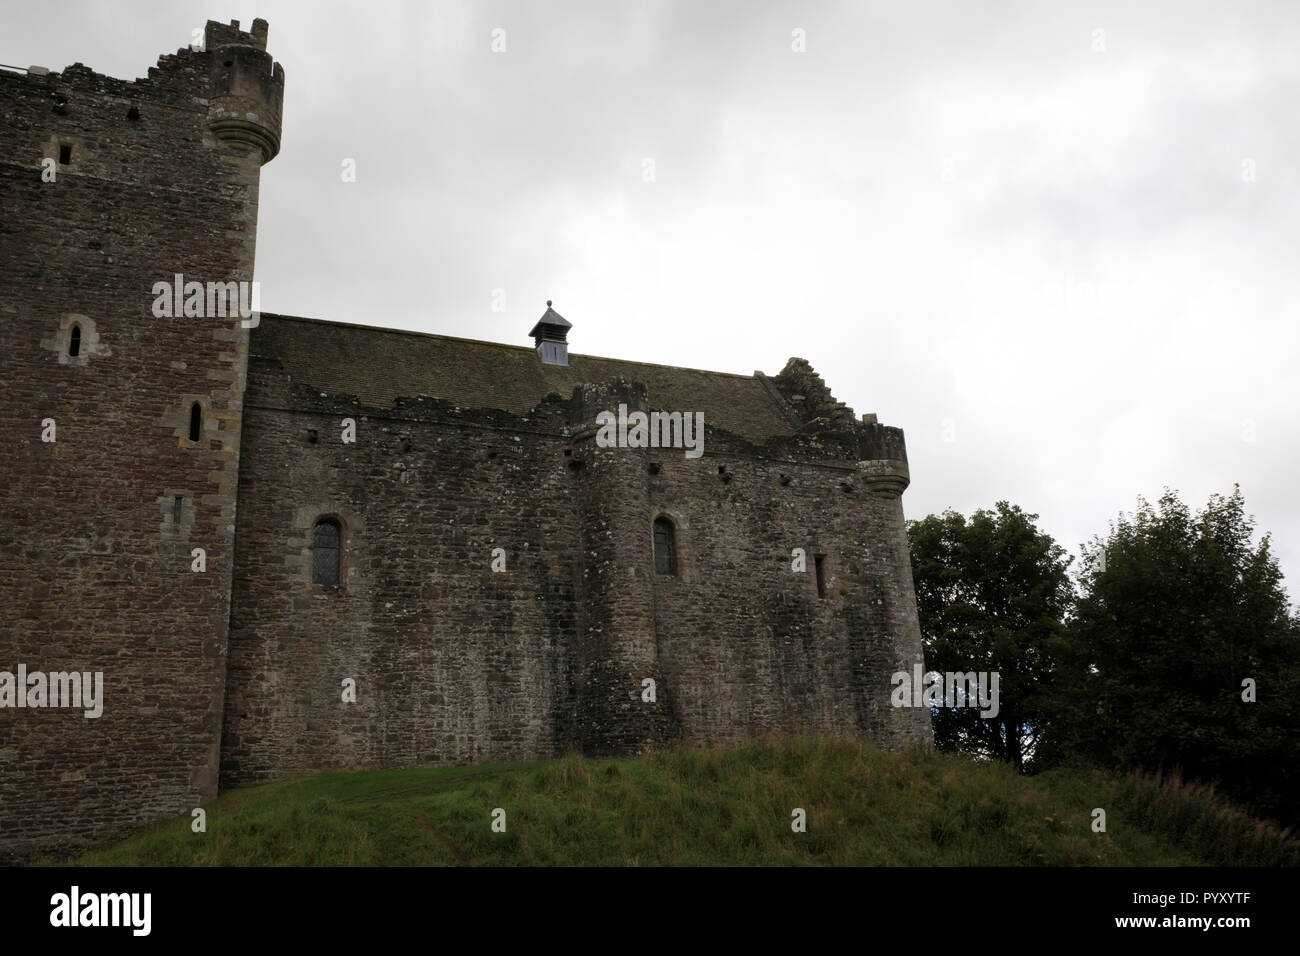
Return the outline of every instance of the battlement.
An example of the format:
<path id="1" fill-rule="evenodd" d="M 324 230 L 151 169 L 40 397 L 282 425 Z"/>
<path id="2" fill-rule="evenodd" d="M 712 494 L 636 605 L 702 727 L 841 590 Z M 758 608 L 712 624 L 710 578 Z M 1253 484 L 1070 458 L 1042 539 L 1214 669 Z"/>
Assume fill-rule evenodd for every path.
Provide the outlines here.
<path id="1" fill-rule="evenodd" d="M 206 49 L 212 58 L 211 87 L 213 96 L 208 115 L 208 126 L 220 141 L 238 148 L 261 151 L 261 163 L 269 162 L 279 151 L 285 75 L 283 69 L 265 50 L 269 27 L 264 19 L 254 20 L 251 34 L 240 31 L 238 21 L 231 21 L 229 28 L 210 20 L 206 26 L 205 37 Z"/>
<path id="2" fill-rule="evenodd" d="M 206 111 L 206 126 L 222 145 L 254 154 L 262 165 L 279 153 L 285 78 L 284 68 L 265 51 L 269 25 L 259 18 L 250 32 L 241 31 L 237 20 L 225 25 L 210 21 L 206 25 L 204 50 L 180 47 L 175 54 L 161 55 L 146 77 L 129 81 L 102 74 L 77 61 L 60 72 L 37 67 L 21 72 L 0 70 L 0 85 L 14 102 L 47 100 L 53 116 L 67 119 L 71 127 L 82 127 L 91 114 L 102 114 L 106 98 L 131 103 L 148 102 L 196 112 Z"/>
<path id="3" fill-rule="evenodd" d="M 239 20 L 233 20 L 227 25 L 210 20 L 205 24 L 205 50 L 211 50 L 219 46 L 238 45 L 250 46 L 266 51 L 269 26 L 266 20 L 259 18 L 254 20 L 250 32 L 241 31 Z"/>
<path id="4" fill-rule="evenodd" d="M 58 424 L 47 440 L 23 441 L 7 459 L 0 510 L 29 542 L 22 573 L 0 573 L 0 627 L 11 659 L 38 671 L 102 672 L 105 707 L 99 719 L 0 719 L 0 855 L 21 845 L 50 847 L 106 836 L 116 828 L 199 805 L 215 796 L 218 776 L 248 330 L 225 314 L 163 318 L 152 311 L 152 287 L 181 273 L 201 283 L 253 280 L 261 164 L 278 149 L 284 74 L 266 52 L 263 24 L 249 34 L 228 26 L 209 31 L 210 48 L 174 47 L 141 80 L 116 79 L 77 62 L 61 71 L 0 71 L 0 348 L 5 355 L 6 388 L 0 391 L 0 429 L 16 435 L 37 416 Z M 185 608 L 184 626 L 162 608 Z M 60 755 L 54 764 L 38 765 L 47 752 Z M 204 555 L 204 565 L 191 566 L 195 547 Z M 187 32 L 178 42 L 203 41 Z"/>
<path id="5" fill-rule="evenodd" d="M 215 22 L 136 81 L 113 80 L 77 63 L 63 71 L 0 72 L 0 350 L 6 357 L 0 429 L 11 436 L 0 510 L 23 550 L 0 576 L 0 627 L 9 661 L 30 673 L 103 675 L 97 716 L 23 709 L 0 719 L 0 853 L 63 852 L 160 817 L 186 817 L 225 786 L 319 771 L 545 759 L 567 753 L 626 754 L 670 741 L 712 746 L 781 732 L 871 737 L 886 746 L 931 742 L 929 710 L 890 706 L 890 674 L 924 665 L 900 496 L 909 478 L 903 434 L 840 403 L 808 361 L 793 358 L 777 376 L 747 376 L 570 353 L 564 363 L 540 360 L 533 348 L 263 314 L 251 329 L 224 309 L 159 316 L 155 287 L 253 280 L 261 166 L 279 151 L 285 73 L 267 52 L 267 23 L 257 19 L 249 31 Z M 657 413 L 656 441 L 609 441 L 598 416 Z M 534 331 L 543 345 L 565 340 L 569 323 L 550 311 Z M 340 678 L 353 675 L 359 695 L 340 698 Z"/>

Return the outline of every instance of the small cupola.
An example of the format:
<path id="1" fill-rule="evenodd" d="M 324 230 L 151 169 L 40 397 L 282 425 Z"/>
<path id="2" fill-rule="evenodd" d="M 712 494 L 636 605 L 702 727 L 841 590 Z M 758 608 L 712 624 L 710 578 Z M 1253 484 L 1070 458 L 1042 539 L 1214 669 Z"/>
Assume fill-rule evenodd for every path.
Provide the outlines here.
<path id="1" fill-rule="evenodd" d="M 552 302 L 547 300 L 547 309 L 529 334 L 534 337 L 537 353 L 544 364 L 564 366 L 568 366 L 567 334 L 572 325 L 551 308 Z"/>

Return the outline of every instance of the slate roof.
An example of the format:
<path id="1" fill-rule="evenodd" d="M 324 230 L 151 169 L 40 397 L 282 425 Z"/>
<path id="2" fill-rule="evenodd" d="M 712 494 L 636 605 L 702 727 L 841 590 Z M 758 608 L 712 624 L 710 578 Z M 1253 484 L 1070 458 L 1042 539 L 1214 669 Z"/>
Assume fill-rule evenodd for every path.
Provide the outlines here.
<path id="1" fill-rule="evenodd" d="M 793 434 L 794 430 L 760 379 L 755 377 L 572 354 L 569 367 L 542 364 L 533 348 L 437 335 L 262 313 L 260 324 L 251 331 L 250 358 L 278 362 L 294 383 L 309 385 L 327 393 L 356 395 L 365 406 L 391 408 L 397 398 L 424 395 L 449 401 L 459 406 L 494 408 L 522 415 L 538 405 L 552 391 L 568 399 L 575 385 L 623 380 L 645 383 L 652 408 L 670 411 L 704 412 L 705 422 L 757 443 L 775 436 Z"/>
<path id="2" fill-rule="evenodd" d="M 571 329 L 573 325 L 556 312 L 551 306 L 552 302 L 548 301 L 546 311 L 528 334 L 531 337 L 536 337 L 543 328 L 552 328 L 563 332 Z"/>

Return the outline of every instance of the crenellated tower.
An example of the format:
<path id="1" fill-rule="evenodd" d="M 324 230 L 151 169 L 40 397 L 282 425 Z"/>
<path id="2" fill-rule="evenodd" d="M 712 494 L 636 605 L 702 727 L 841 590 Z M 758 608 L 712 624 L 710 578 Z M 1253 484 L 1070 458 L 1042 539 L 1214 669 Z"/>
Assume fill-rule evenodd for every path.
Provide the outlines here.
<path id="1" fill-rule="evenodd" d="M 279 149 L 284 72 L 266 52 L 267 24 L 257 19 L 249 33 L 232 24 L 207 23 L 205 49 L 180 48 L 133 82 L 104 76 L 79 63 L 63 69 L 0 72 L 0 350 L 6 355 L 0 399 L 0 429 L 10 438 L 5 482 L 0 483 L 0 525 L 23 533 L 7 540 L 0 576 L 0 672 L 102 674 L 102 714 L 86 718 L 81 707 L 0 708 L 0 856 L 69 847 L 90 837 L 103 839 L 140 821 L 187 812 L 216 795 L 225 681 L 240 447 L 250 321 L 226 309 L 160 310 L 157 286 L 252 282 L 261 168 Z"/>
<path id="2" fill-rule="evenodd" d="M 268 25 L 264 19 L 253 20 L 251 33 L 239 31 L 237 21 L 228 27 L 209 20 L 205 33 L 205 48 L 210 52 L 211 74 L 211 96 L 206 125 L 221 142 L 236 148 L 258 152 L 264 165 L 279 153 L 284 84 L 284 70 L 266 51 Z"/>
<path id="3" fill-rule="evenodd" d="M 893 706 L 890 674 L 924 665 L 901 499 L 910 479 L 903 433 L 839 403 L 809 363 L 795 357 L 776 376 L 742 375 L 569 353 L 570 323 L 548 306 L 532 330 L 533 348 L 281 316 L 241 316 L 241 283 L 253 282 L 261 171 L 280 150 L 285 73 L 267 52 L 267 23 L 206 24 L 204 49 L 183 47 L 132 82 L 100 75 L 85 66 L 0 72 L 0 431 L 9 441 L 0 496 L 0 729 L 0 860 L 112 840 L 140 822 L 183 816 L 215 797 L 220 779 L 235 784 L 320 770 L 549 758 L 577 748 L 590 755 L 635 753 L 671 741 L 712 745 L 790 733 L 873 738 L 885 746 L 933 743 L 928 708 Z M 73 674 L 100 686 L 96 698 L 50 707 L 54 684 L 70 692 Z M 42 688 L 21 686 L 27 707 L 14 707 L 13 673 L 45 675 Z M 355 679 L 357 698 L 339 695 L 340 679 Z"/>

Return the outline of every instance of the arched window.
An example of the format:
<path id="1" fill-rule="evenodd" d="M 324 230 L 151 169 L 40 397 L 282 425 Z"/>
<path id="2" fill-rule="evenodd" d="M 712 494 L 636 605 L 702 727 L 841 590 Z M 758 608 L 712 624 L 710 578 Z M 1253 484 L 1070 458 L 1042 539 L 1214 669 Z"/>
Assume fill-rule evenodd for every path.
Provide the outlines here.
<path id="1" fill-rule="evenodd" d="M 669 518 L 661 516 L 655 519 L 653 526 L 655 568 L 656 574 L 665 575 L 677 575 L 675 532 L 674 525 Z"/>
<path id="2" fill-rule="evenodd" d="M 79 355 L 81 340 L 81 329 L 79 324 L 73 324 L 71 328 L 70 335 L 68 353 L 69 357 L 76 357 Z"/>
<path id="3" fill-rule="evenodd" d="M 199 441 L 200 437 L 202 418 L 202 410 L 199 402 L 194 402 L 191 409 L 189 431 L 189 441 L 195 442 Z"/>
<path id="4" fill-rule="evenodd" d="M 339 581 L 341 530 L 337 521 L 326 518 L 317 521 L 314 528 L 312 565 L 313 571 L 313 583 L 338 586 Z"/>

